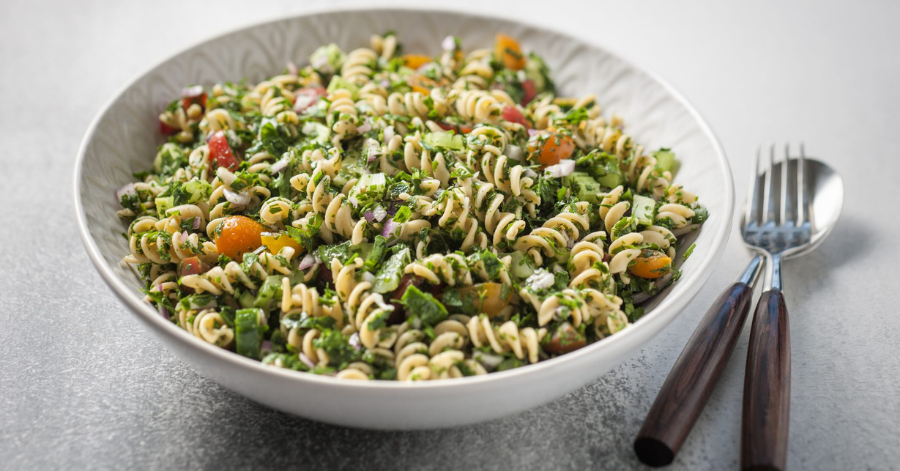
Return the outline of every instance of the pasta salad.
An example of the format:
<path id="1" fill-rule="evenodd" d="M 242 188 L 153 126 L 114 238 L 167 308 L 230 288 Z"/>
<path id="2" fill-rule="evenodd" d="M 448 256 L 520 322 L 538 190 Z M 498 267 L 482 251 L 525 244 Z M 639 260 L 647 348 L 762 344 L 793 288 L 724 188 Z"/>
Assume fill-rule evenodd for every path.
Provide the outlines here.
<path id="1" fill-rule="evenodd" d="M 346 52 L 333 43 L 316 49 L 305 68 L 290 63 L 283 73 L 256 84 L 242 82 L 188 87 L 159 117 L 160 132 L 169 139 L 158 150 L 151 170 L 139 174 L 117 193 L 130 250 L 124 259 L 146 283 L 144 294 L 162 315 L 201 340 L 272 366 L 348 379 L 412 381 L 460 377 L 513 369 L 573 351 L 626 329 L 644 313 L 639 304 L 679 278 L 674 262 L 681 235 L 697 229 L 708 216 L 693 194 L 671 181 L 679 165 L 671 149 L 646 150 L 625 133 L 621 116 L 604 117 L 594 95 L 574 99 L 558 95 L 546 63 L 535 53 L 525 53 L 515 39 L 499 34 L 493 48 L 464 52 L 459 37 L 446 37 L 437 56 L 405 53 L 395 34 L 373 35 L 370 46 Z"/>

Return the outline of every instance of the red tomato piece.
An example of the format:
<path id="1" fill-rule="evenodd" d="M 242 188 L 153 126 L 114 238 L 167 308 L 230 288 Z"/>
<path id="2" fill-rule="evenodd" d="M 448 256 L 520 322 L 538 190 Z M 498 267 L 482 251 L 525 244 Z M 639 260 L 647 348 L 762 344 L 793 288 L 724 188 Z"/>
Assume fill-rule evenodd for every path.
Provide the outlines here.
<path id="1" fill-rule="evenodd" d="M 537 93 L 536 91 L 536 87 L 533 80 L 528 79 L 522 82 L 522 86 L 524 93 L 521 104 L 523 106 L 525 106 L 531 102 L 535 97 Z"/>
<path id="2" fill-rule="evenodd" d="M 204 110 L 206 105 L 207 99 L 207 95 L 204 91 L 201 96 L 197 97 L 190 97 L 182 98 L 182 107 L 186 110 L 193 104 L 199 104 Z"/>
<path id="3" fill-rule="evenodd" d="M 209 156 L 210 162 L 215 162 L 216 166 L 224 167 L 234 172 L 237 169 L 239 162 L 231 148 L 223 131 L 218 131 L 211 136 L 208 141 L 210 152 Z"/>
<path id="4" fill-rule="evenodd" d="M 461 125 L 455 125 L 442 122 L 437 123 L 444 131 L 454 131 L 460 134 L 465 134 L 469 133 L 473 130 L 473 126 L 465 124 Z"/>
<path id="5" fill-rule="evenodd" d="M 161 121 L 160 120 L 159 126 L 160 132 L 165 135 L 172 135 L 180 131 L 176 128 L 174 128 Z"/>
<path id="6" fill-rule="evenodd" d="M 527 128 L 530 127 L 530 122 L 529 124 L 524 115 L 519 109 L 514 106 L 507 105 L 504 109 L 501 115 L 502 119 L 507 121 L 521 124 Z"/>
<path id="7" fill-rule="evenodd" d="M 178 270 L 178 274 L 179 278 L 189 275 L 200 274 L 207 272 L 211 267 L 196 257 L 191 257 L 183 260 L 179 263 Z"/>
<path id="8" fill-rule="evenodd" d="M 204 91 L 202 86 L 197 85 L 192 87 L 187 88 L 182 91 L 182 107 L 186 110 L 193 104 L 198 104 L 205 109 L 207 100 L 207 93 Z"/>

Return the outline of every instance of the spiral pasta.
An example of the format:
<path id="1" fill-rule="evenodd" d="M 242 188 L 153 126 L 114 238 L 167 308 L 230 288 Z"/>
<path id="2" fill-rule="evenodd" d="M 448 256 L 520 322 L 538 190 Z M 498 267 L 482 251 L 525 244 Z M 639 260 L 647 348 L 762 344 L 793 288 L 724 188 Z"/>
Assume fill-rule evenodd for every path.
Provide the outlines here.
<path id="1" fill-rule="evenodd" d="M 678 165 L 671 149 L 647 150 L 627 132 L 619 115 L 605 115 L 595 94 L 572 98 L 558 95 L 543 58 L 526 53 L 509 37 L 499 37 L 495 47 L 464 53 L 459 38 L 446 38 L 439 55 L 405 54 L 395 34 L 373 35 L 369 45 L 346 53 L 333 43 L 317 49 L 303 68 L 289 63 L 286 71 L 256 84 L 224 82 L 208 88 L 190 87 L 160 113 L 160 130 L 171 139 L 157 149 L 151 170 L 118 192 L 120 217 L 127 221 L 125 260 L 145 282 L 144 295 L 167 319 L 202 341 L 278 367 L 350 380 L 396 380 L 410 382 L 459 378 L 516 368 L 564 354 L 627 329 L 642 316 L 640 302 L 676 280 L 683 235 L 697 229 L 709 215 L 695 194 L 673 180 Z"/>

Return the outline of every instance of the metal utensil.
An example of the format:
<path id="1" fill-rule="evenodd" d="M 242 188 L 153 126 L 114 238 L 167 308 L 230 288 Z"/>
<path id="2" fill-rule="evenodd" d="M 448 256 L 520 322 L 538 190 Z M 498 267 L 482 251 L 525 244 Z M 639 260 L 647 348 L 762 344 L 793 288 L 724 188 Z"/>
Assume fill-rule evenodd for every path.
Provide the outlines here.
<path id="1" fill-rule="evenodd" d="M 742 238 L 748 247 L 767 257 L 766 283 L 752 322 L 745 376 L 742 426 L 741 469 L 785 469 L 789 420 L 790 378 L 790 349 L 789 320 L 783 293 L 782 260 L 810 252 L 827 237 L 838 219 L 843 204 L 843 184 L 840 176 L 825 164 L 806 158 L 802 144 L 798 159 L 790 159 L 790 150 L 786 145 L 783 161 L 775 165 L 775 146 L 770 147 L 768 166 L 760 179 L 758 171 L 760 155 L 758 151 L 741 229 Z"/>
<path id="2" fill-rule="evenodd" d="M 708 310 L 677 360 L 656 398 L 634 443 L 634 450 L 641 461 L 652 466 L 661 466 L 671 463 L 695 423 L 713 390 L 737 342 L 750 309 L 753 287 L 765 259 L 765 252 L 759 252 L 750 262 L 738 280 L 726 289 Z M 810 219 L 807 228 L 798 223 L 793 224 L 800 231 L 809 230 L 809 245 L 800 252 L 791 252 L 780 256 L 797 256 L 821 242 L 839 216 L 843 192 L 840 177 L 824 164 L 804 157 L 801 149 L 801 165 L 794 164 L 796 175 L 795 194 L 802 194 L 804 203 L 789 208 L 812 205 L 817 219 Z M 761 199 L 768 202 L 782 188 L 789 189 L 789 184 L 772 187 L 772 168 L 779 168 L 771 165 L 763 176 L 759 175 L 758 153 L 752 169 L 748 198 L 742 213 L 741 234 L 760 235 L 765 226 L 760 219 Z M 837 206 L 819 196 L 825 194 L 838 199 Z M 813 188 L 815 191 L 796 192 L 797 188 Z M 801 180 L 798 169 L 805 170 Z M 788 205 L 789 198 L 779 199 Z M 784 211 L 785 221 L 786 225 L 788 212 Z M 775 265 L 768 263 L 769 271 Z M 766 188 L 764 195 L 760 188 Z"/>

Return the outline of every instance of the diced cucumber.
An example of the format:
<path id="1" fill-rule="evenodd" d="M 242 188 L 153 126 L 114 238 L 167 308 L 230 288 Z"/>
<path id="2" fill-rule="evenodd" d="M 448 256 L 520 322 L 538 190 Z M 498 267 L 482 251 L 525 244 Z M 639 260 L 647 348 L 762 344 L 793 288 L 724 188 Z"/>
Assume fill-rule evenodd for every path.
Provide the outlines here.
<path id="1" fill-rule="evenodd" d="M 281 289 L 283 275 L 269 275 L 264 282 L 262 286 L 259 290 L 253 306 L 268 311 L 273 301 L 282 295 L 282 287 Z"/>
<path id="2" fill-rule="evenodd" d="M 374 244 L 372 243 L 364 242 L 359 244 L 352 247 L 352 252 L 356 253 L 359 258 L 366 260 L 374 250 Z"/>
<path id="3" fill-rule="evenodd" d="M 192 204 L 208 198 L 211 193 L 211 186 L 208 182 L 198 179 L 194 179 L 183 184 L 183 190 L 189 194 L 187 203 Z"/>
<path id="4" fill-rule="evenodd" d="M 368 174 L 362 175 L 354 187 L 350 190 L 349 198 L 357 201 L 360 206 L 364 206 L 369 203 L 383 200 L 386 188 L 386 177 L 384 173 L 379 173 L 375 174 Z"/>
<path id="5" fill-rule="evenodd" d="M 639 195 L 634 195 L 633 200 L 633 208 L 632 212 L 637 220 L 639 225 L 649 226 L 653 223 L 656 201 L 652 198 Z"/>
<path id="6" fill-rule="evenodd" d="M 311 136 L 315 135 L 315 141 L 324 144 L 329 143 L 329 139 L 332 131 L 326 126 L 320 123 L 310 121 L 304 124 L 301 130 L 304 135 Z"/>
<path id="7" fill-rule="evenodd" d="M 612 189 L 622 184 L 623 179 L 620 173 L 608 173 L 602 176 L 597 179 L 598 183 L 603 187 Z"/>
<path id="8" fill-rule="evenodd" d="M 347 90 L 351 92 L 351 98 L 355 101 L 358 97 L 358 93 L 359 89 L 356 85 L 344 79 L 340 75 L 336 75 L 330 81 L 326 91 L 330 94 L 337 90 L 342 89 Z"/>
<path id="9" fill-rule="evenodd" d="M 250 291 L 244 291 L 237 300 L 239 305 L 243 308 L 247 309 L 255 307 L 254 306 L 255 299 L 253 295 Z"/>
<path id="10" fill-rule="evenodd" d="M 679 165 L 675 157 L 675 154 L 668 149 L 661 149 L 653 154 L 656 161 L 656 167 L 663 171 L 670 171 L 673 175 L 677 172 Z"/>
<path id="11" fill-rule="evenodd" d="M 410 249 L 404 248 L 393 255 L 383 264 L 377 273 L 373 284 L 372 291 L 378 293 L 390 293 L 397 289 L 405 268 L 410 262 Z"/>
<path id="12" fill-rule="evenodd" d="M 533 265 L 532 259 L 523 253 L 521 252 L 514 252 L 510 254 L 511 256 L 511 262 L 509 268 L 510 272 L 517 280 L 524 280 L 531 276 L 535 272 Z"/>
<path id="13" fill-rule="evenodd" d="M 424 141 L 425 143 L 433 147 L 441 147 L 453 150 L 461 151 L 464 150 L 464 139 L 462 135 L 456 134 L 449 132 L 434 132 L 424 135 Z"/>
<path id="14" fill-rule="evenodd" d="M 525 68 L 525 74 L 528 79 L 532 80 L 538 93 L 544 91 L 548 84 L 548 80 L 546 78 L 548 69 L 541 58 L 532 52 L 528 56 Z"/>
<path id="15" fill-rule="evenodd" d="M 249 309 L 236 310 L 235 321 L 235 334 L 236 352 L 243 356 L 255 359 L 259 359 L 262 337 L 262 330 L 260 327 L 260 310 L 256 308 Z"/>
<path id="16" fill-rule="evenodd" d="M 161 217 L 165 216 L 167 210 L 174 207 L 174 197 L 170 196 L 166 197 L 159 197 L 155 198 L 155 203 L 159 216 Z"/>
<path id="17" fill-rule="evenodd" d="M 593 203 L 598 203 L 597 195 L 601 190 L 600 184 L 587 172 L 576 171 L 571 174 L 563 178 L 563 185 L 571 189 L 577 196 L 580 201 L 587 201 Z"/>

